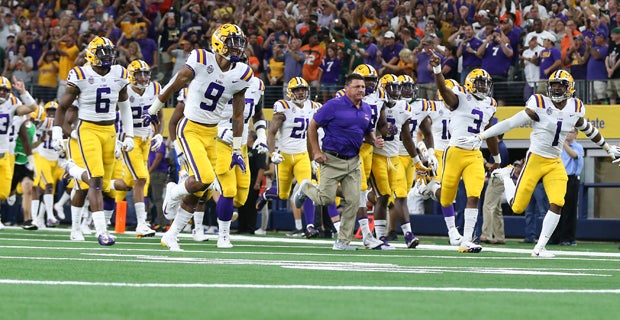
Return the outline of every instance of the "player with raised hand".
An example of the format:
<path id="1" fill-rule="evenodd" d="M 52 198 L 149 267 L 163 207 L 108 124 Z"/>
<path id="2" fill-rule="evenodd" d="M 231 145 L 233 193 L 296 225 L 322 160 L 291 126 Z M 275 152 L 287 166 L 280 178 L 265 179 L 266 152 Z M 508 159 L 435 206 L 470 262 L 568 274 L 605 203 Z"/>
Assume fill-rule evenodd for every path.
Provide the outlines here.
<path id="1" fill-rule="evenodd" d="M 538 182 L 542 180 L 551 206 L 544 217 L 540 237 L 531 254 L 534 257 L 553 258 L 554 254 L 546 250 L 546 245 L 558 224 L 564 203 L 568 178 L 561 160 L 561 151 L 568 132 L 574 127 L 581 131 L 593 142 L 605 150 L 613 160 L 620 158 L 620 151 L 618 147 L 607 143 L 604 138 L 594 126 L 584 118 L 586 110 L 582 101 L 574 96 L 575 91 L 573 78 L 567 70 L 557 70 L 550 75 L 547 81 L 547 95 L 535 94 L 528 99 L 524 110 L 486 130 L 476 135 L 463 139 L 463 142 L 475 146 L 480 145 L 482 140 L 496 136 L 527 123 L 531 123 L 533 128 L 530 137 L 530 146 L 516 186 L 510 177 L 512 166 L 496 170 L 491 174 L 503 180 L 506 198 L 511 205 L 513 212 L 518 213 L 523 213 L 530 201 L 533 192 Z"/>

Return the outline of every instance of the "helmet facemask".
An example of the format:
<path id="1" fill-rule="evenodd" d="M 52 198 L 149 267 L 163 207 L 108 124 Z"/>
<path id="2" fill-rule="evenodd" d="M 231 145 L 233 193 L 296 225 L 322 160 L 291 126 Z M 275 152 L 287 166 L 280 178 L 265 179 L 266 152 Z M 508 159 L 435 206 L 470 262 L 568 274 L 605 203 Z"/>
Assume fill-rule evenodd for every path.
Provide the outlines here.
<path id="1" fill-rule="evenodd" d="M 493 84 L 491 80 L 485 77 L 477 77 L 473 82 L 474 89 L 476 89 L 472 93 L 477 99 L 481 100 L 492 95 Z"/>
<path id="2" fill-rule="evenodd" d="M 9 97 L 11 92 L 12 91 L 8 88 L 4 87 L 0 87 L 0 104 L 4 103 Z"/>
<path id="3" fill-rule="evenodd" d="M 149 70 L 137 70 L 133 73 L 132 77 L 134 81 L 133 85 L 142 90 L 146 89 L 150 82 L 151 78 L 151 71 Z"/>
<path id="4" fill-rule="evenodd" d="M 373 93 L 376 89 L 378 81 L 378 78 L 374 77 L 366 77 L 364 78 L 365 84 L 365 91 L 366 95 L 369 95 Z"/>
<path id="5" fill-rule="evenodd" d="M 99 61 L 99 66 L 104 67 L 108 67 L 112 66 L 115 62 L 116 55 L 116 51 L 114 47 L 105 45 L 107 46 L 98 46 L 95 52 L 95 55 Z"/>
<path id="6" fill-rule="evenodd" d="M 414 83 L 408 82 L 406 82 L 402 84 L 401 94 L 402 98 L 411 100 L 417 98 L 417 88 Z"/>
<path id="7" fill-rule="evenodd" d="M 385 85 L 385 90 L 387 95 L 390 100 L 397 100 L 401 98 L 402 86 L 399 82 L 390 82 Z"/>
<path id="8" fill-rule="evenodd" d="M 310 95 L 309 88 L 307 87 L 295 87 L 297 88 L 292 88 L 291 91 L 292 97 L 293 95 L 292 101 L 296 103 L 301 104 L 308 100 Z"/>
<path id="9" fill-rule="evenodd" d="M 226 54 L 224 56 L 230 61 L 234 63 L 241 61 L 242 58 L 245 53 L 246 48 L 247 44 L 245 37 L 235 34 L 231 34 L 226 37 L 224 42 L 225 50 Z"/>
<path id="10" fill-rule="evenodd" d="M 547 89 L 547 93 L 552 101 L 558 103 L 563 101 L 569 98 L 568 89 L 569 85 L 567 80 L 559 79 L 549 80 Z"/>

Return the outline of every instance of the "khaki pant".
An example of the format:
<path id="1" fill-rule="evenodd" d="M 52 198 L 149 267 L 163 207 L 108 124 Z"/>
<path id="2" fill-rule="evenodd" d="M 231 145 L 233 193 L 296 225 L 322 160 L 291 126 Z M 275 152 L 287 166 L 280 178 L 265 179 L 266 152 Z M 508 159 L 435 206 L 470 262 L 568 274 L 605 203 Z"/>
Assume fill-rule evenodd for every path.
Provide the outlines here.
<path id="1" fill-rule="evenodd" d="M 304 185 L 302 190 L 317 206 L 326 206 L 335 201 L 337 188 L 340 183 L 343 197 L 343 209 L 341 217 L 341 223 L 338 238 L 341 242 L 348 244 L 353 238 L 357 212 L 359 205 L 361 172 L 360 167 L 360 157 L 356 156 L 350 159 L 345 160 L 326 153 L 327 158 L 327 162 L 320 167 L 320 183 L 318 187 L 309 183 Z"/>
<path id="2" fill-rule="evenodd" d="M 502 202 L 504 190 L 503 182 L 497 178 L 490 178 L 486 189 L 484 202 L 483 205 L 483 216 L 482 233 L 481 237 L 489 240 L 500 241 L 505 241 L 504 223 L 502 211 Z"/>

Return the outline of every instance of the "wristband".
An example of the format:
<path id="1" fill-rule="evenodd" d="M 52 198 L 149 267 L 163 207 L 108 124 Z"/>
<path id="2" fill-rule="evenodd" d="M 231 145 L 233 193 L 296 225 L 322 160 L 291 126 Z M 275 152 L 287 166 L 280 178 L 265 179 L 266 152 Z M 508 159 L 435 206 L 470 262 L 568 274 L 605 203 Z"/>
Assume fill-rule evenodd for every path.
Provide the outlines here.
<path id="1" fill-rule="evenodd" d="M 441 65 L 437 65 L 439 66 L 434 66 L 433 69 L 434 74 L 440 74 L 442 73 L 441 68 L 442 70 Z"/>
<path id="2" fill-rule="evenodd" d="M 266 128 L 266 121 L 264 120 L 259 120 L 254 123 L 254 127 L 255 131 L 257 131 L 262 128 L 262 129 Z"/>
<path id="3" fill-rule="evenodd" d="M 424 142 L 425 141 L 420 141 L 419 143 L 418 141 L 417 147 L 419 150 L 423 152 L 425 150 L 427 150 L 427 148 Z"/>
<path id="4" fill-rule="evenodd" d="M 416 155 L 416 156 L 412 158 L 413 163 L 414 165 L 420 162 L 420 160 L 419 155 Z"/>
<path id="5" fill-rule="evenodd" d="M 164 106 L 164 104 L 161 100 L 160 102 L 159 95 L 153 102 L 151 106 L 149 107 L 148 111 L 150 115 L 156 115 L 160 109 Z"/>
<path id="6" fill-rule="evenodd" d="M 492 157 L 494 161 L 494 163 L 499 164 L 501 163 L 501 158 L 500 154 L 496 154 L 498 155 L 493 155 Z"/>
<path id="7" fill-rule="evenodd" d="M 242 137 L 233 137 L 232 145 L 232 149 L 235 150 L 240 150 L 242 145 Z"/>
<path id="8" fill-rule="evenodd" d="M 23 104 L 28 106 L 34 104 L 36 104 L 36 102 L 33 98 L 28 91 L 23 91 L 25 92 L 20 95 Z"/>

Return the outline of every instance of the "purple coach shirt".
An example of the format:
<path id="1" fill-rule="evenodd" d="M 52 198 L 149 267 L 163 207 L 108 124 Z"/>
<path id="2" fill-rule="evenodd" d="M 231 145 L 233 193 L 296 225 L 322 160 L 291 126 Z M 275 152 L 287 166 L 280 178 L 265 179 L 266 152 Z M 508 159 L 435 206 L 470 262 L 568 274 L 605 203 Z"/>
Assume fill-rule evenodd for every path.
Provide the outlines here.
<path id="1" fill-rule="evenodd" d="M 548 79 L 550 75 L 545 75 L 544 70 L 550 67 L 557 60 L 561 60 L 561 52 L 557 47 L 553 47 L 549 49 L 544 49 L 540 52 L 539 56 L 540 66 L 540 79 Z"/>
<path id="2" fill-rule="evenodd" d="M 349 157 L 355 156 L 359 153 L 364 137 L 366 133 L 370 133 L 375 129 L 371 125 L 372 112 L 368 103 L 362 102 L 360 108 L 356 108 L 352 101 L 345 95 L 328 101 L 317 111 L 313 118 L 318 125 L 323 128 L 325 134 L 323 139 L 322 146 L 324 150 L 331 151 Z"/>
<path id="3" fill-rule="evenodd" d="M 507 77 L 509 69 L 512 63 L 511 58 L 507 57 L 501 47 L 501 44 L 497 43 L 489 43 L 486 48 L 484 55 L 482 58 L 482 68 L 492 75 L 501 76 L 505 78 Z M 510 45 L 507 46 L 512 49 Z"/>
<path id="4" fill-rule="evenodd" d="M 608 45 L 601 46 L 593 45 L 594 50 L 598 51 L 600 55 L 600 60 L 595 59 L 591 54 L 587 63 L 587 71 L 586 80 L 600 80 L 607 81 L 608 77 L 605 65 L 605 58 L 608 54 Z"/>

